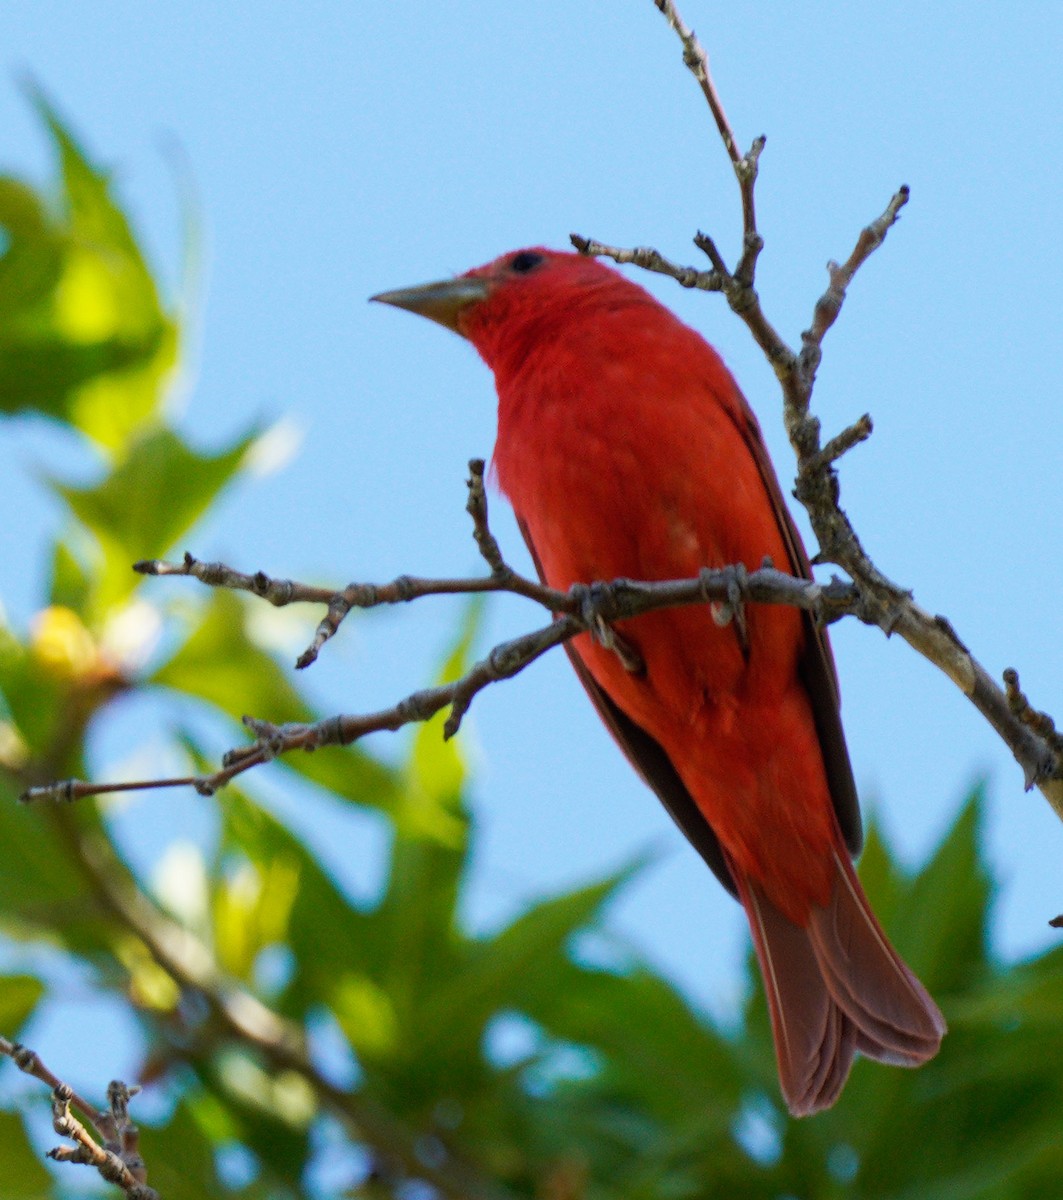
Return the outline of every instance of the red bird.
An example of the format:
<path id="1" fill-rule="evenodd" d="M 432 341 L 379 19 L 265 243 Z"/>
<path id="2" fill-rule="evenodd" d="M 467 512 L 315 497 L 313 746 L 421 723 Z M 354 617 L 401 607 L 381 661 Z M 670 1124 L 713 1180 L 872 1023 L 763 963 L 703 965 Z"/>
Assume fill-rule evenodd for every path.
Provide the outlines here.
<path id="1" fill-rule="evenodd" d="M 627 756 L 747 915 L 767 992 L 782 1092 L 793 1115 L 808 1115 L 833 1104 L 845 1083 L 855 1051 L 891 1064 L 917 1066 L 936 1054 L 946 1027 L 938 1007 L 890 944 L 870 907 L 850 861 L 861 845 L 860 813 L 840 719 L 837 679 L 826 636 L 797 608 L 751 604 L 743 637 L 735 622 L 720 628 L 707 605 L 658 611 L 616 625 L 641 666 L 585 634 L 570 644 L 570 659 L 599 713 Z M 701 568 L 740 563 L 753 570 L 767 557 L 809 579 L 810 564 L 784 501 L 755 417 L 715 349 L 638 286 L 596 260 L 534 247 L 511 253 L 458 278 L 373 297 L 430 318 L 469 339 L 495 375 L 500 406 L 494 464 L 542 579 L 555 588 L 625 577 L 650 581 L 694 577 Z"/>

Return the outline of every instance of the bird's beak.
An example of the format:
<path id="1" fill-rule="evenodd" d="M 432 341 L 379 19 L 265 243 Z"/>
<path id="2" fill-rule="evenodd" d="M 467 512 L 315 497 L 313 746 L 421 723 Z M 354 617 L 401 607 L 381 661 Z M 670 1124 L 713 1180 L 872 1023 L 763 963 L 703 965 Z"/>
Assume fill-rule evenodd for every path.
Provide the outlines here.
<path id="1" fill-rule="evenodd" d="M 467 277 L 460 277 L 419 286 L 385 292 L 372 296 L 369 300 L 398 307 L 423 316 L 463 336 L 463 332 L 459 325 L 459 317 L 471 306 L 484 300 L 489 295 L 489 286 L 486 280 Z"/>

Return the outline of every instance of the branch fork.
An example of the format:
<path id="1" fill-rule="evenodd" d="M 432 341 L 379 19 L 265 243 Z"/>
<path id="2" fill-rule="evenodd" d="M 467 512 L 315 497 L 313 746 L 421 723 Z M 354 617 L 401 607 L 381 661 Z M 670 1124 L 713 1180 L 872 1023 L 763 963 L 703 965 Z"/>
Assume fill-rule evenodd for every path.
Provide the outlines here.
<path id="1" fill-rule="evenodd" d="M 147 1185 L 147 1170 L 139 1149 L 139 1132 L 129 1115 L 129 1100 L 142 1089 L 115 1080 L 107 1087 L 107 1108 L 98 1109 L 55 1075 L 32 1049 L 0 1036 L 0 1054 L 11 1058 L 19 1069 L 51 1087 L 53 1124 L 56 1133 L 75 1144 L 55 1147 L 47 1152 L 47 1156 L 57 1162 L 74 1163 L 94 1167 L 104 1180 L 119 1187 L 130 1200 L 160 1200 L 158 1192 Z M 76 1107 L 84 1120 L 78 1118 L 73 1111 Z"/>

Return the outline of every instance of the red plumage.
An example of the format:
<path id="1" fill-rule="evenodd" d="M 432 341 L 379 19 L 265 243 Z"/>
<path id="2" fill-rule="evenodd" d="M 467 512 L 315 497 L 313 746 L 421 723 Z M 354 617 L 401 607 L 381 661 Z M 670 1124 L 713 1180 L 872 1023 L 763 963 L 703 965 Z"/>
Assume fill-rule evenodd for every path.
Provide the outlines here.
<path id="1" fill-rule="evenodd" d="M 825 638 L 798 610 L 783 606 L 749 605 L 744 642 L 733 625 L 718 627 L 708 606 L 662 610 L 617 625 L 645 668 L 630 672 L 616 653 L 584 634 L 571 645 L 570 657 L 599 711 L 627 754 L 708 862 L 746 908 L 767 990 L 782 1088 L 791 1111 L 802 1116 L 832 1104 L 844 1084 L 855 1049 L 884 1061 L 914 1066 L 935 1054 L 946 1026 L 933 1001 L 893 950 L 869 907 L 849 860 L 860 844 L 859 813 L 841 726 L 834 669 Z M 555 588 L 623 577 L 649 580 L 694 577 L 701 568 L 741 563 L 753 570 L 768 556 L 780 568 L 808 577 L 809 563 L 782 498 L 754 416 L 716 351 L 641 288 L 595 260 L 538 248 L 509 254 L 459 280 L 379 297 L 437 319 L 470 339 L 495 374 L 500 406 L 495 468 L 544 580 Z"/>

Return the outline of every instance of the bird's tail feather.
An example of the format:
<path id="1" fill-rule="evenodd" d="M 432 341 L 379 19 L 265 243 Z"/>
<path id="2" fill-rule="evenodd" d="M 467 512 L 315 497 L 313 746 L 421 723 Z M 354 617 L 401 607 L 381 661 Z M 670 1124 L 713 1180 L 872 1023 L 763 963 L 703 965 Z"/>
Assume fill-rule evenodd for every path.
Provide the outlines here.
<path id="1" fill-rule="evenodd" d="M 834 1104 L 847 1078 L 855 1050 L 892 1065 L 917 1066 L 935 1055 L 946 1027 L 936 1004 L 890 944 L 869 905 L 846 853 L 835 852 L 836 872 L 830 902 L 824 907 L 813 906 L 807 928 L 793 923 L 776 908 L 757 884 L 734 870 L 739 893 L 747 913 L 767 993 L 781 1087 L 789 1109 L 796 1116 L 808 1115 Z"/>

